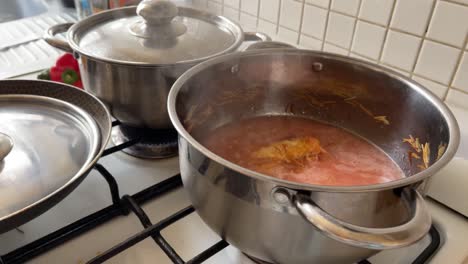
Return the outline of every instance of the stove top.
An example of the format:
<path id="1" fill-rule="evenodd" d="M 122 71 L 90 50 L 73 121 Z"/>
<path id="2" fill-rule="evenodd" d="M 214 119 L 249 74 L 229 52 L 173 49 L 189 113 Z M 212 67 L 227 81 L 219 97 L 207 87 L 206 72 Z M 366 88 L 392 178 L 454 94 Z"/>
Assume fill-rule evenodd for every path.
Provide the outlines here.
<path id="1" fill-rule="evenodd" d="M 207 227 L 198 216 L 191 205 L 182 187 L 177 158 L 157 160 L 146 160 L 134 158 L 122 152 L 138 143 L 140 139 L 130 140 L 108 148 L 91 173 L 75 191 L 51 210 L 16 230 L 0 235 L 0 263 L 5 264 L 30 262 L 35 263 L 152 263 L 207 263 L 252 264 L 256 262 L 220 238 Z M 429 234 L 419 242 L 409 247 L 383 252 L 367 260 L 363 260 L 358 264 L 375 263 L 437 263 L 461 263 L 468 254 L 468 219 L 433 201 L 427 201 L 433 215 L 434 225 Z M 115 130 L 120 124 L 114 121 Z"/>
<path id="2" fill-rule="evenodd" d="M 105 261 L 109 263 L 154 263 L 156 259 L 158 263 L 240 263 L 251 264 L 255 262 L 221 239 L 206 226 L 194 211 L 183 189 L 178 169 L 178 158 L 159 160 L 148 160 L 136 159 L 121 152 L 138 142 L 130 139 L 129 141 L 107 149 L 92 173 L 87 178 L 73 193 L 51 210 L 16 230 L 0 235 L 0 263 L 4 264 L 28 262 L 33 263 L 101 263 Z M 424 263 L 432 257 L 431 263 L 448 260 L 452 261 L 454 256 L 444 256 L 446 251 L 453 251 L 446 246 L 455 248 L 456 244 L 450 242 L 461 233 L 453 230 L 465 227 L 465 237 L 458 237 L 461 246 L 468 242 L 468 221 L 461 216 L 433 202 L 429 201 L 435 224 L 429 235 L 413 246 L 397 250 L 383 252 L 368 260 L 364 260 L 359 264 L 372 263 Z M 457 254 L 462 257 L 464 253 L 461 249 Z"/>

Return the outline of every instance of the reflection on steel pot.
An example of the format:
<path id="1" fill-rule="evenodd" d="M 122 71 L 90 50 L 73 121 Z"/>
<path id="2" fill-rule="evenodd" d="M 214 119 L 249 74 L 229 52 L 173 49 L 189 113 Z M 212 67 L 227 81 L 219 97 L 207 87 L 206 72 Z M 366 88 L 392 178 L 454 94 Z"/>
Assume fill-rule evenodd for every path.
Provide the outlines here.
<path id="1" fill-rule="evenodd" d="M 197 65 L 178 79 L 170 92 L 168 102 L 169 115 L 180 136 L 179 141 L 180 164 L 184 185 L 199 215 L 214 231 L 244 252 L 256 258 L 275 263 L 352 263 L 366 258 L 382 250 L 407 246 L 421 239 L 430 228 L 431 219 L 418 188 L 423 181 L 437 172 L 453 157 L 459 142 L 459 130 L 453 115 L 439 99 L 420 85 L 396 73 L 360 60 L 324 53 L 291 49 L 269 49 L 250 51 L 222 56 Z M 282 180 L 248 170 L 219 157 L 202 145 L 199 141 L 216 127 L 246 118 L 266 115 L 296 115 L 323 121 L 349 130 L 373 142 L 395 160 L 407 176 L 403 179 L 376 185 L 338 187 L 304 184 Z M 408 157 L 411 152 L 417 152 L 420 158 Z"/>
<path id="2" fill-rule="evenodd" d="M 86 92 L 69 85 L 49 81 L 4 80 L 0 82 L 0 219 L 0 234 L 23 224 L 46 211 L 60 201 L 74 189 L 87 175 L 102 154 L 110 136 L 111 128 L 111 117 L 105 106 L 95 97 Z M 8 151 L 1 150 L 6 146 Z"/>
<path id="3" fill-rule="evenodd" d="M 125 7 L 102 12 L 89 17 L 75 24 L 63 24 L 54 26 L 48 30 L 45 39 L 50 45 L 75 54 L 81 58 L 80 69 L 82 76 L 84 88 L 95 95 L 109 106 L 113 116 L 126 125 L 142 128 L 159 129 L 168 129 L 173 128 L 168 116 L 166 104 L 169 91 L 175 80 L 189 68 L 212 57 L 236 51 L 245 39 L 265 40 L 269 37 L 259 33 L 244 33 L 238 24 L 226 18 L 195 9 L 175 6 L 172 2 L 161 0 L 149 0 L 141 2 L 137 7 Z M 60 40 L 53 35 L 67 30 L 67 42 Z"/>

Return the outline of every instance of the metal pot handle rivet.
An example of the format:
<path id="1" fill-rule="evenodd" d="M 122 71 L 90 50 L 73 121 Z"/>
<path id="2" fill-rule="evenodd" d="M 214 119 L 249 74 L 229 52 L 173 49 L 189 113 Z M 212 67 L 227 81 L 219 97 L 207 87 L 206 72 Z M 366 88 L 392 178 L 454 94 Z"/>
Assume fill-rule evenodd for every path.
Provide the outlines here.
<path id="1" fill-rule="evenodd" d="M 3 133 L 0 133 L 0 162 L 10 153 L 12 149 L 14 144 L 12 138 L 7 135 Z"/>
<path id="2" fill-rule="evenodd" d="M 272 196 L 275 201 L 279 204 L 288 204 L 290 199 L 290 195 L 288 191 L 282 188 L 277 188 L 272 191 Z"/>
<path id="3" fill-rule="evenodd" d="M 377 250 L 382 250 L 398 248 L 410 245 L 422 238 L 429 231 L 431 224 L 431 217 L 427 209 L 423 198 L 416 190 L 409 188 L 403 192 L 402 198 L 407 200 L 409 207 L 413 210 L 411 218 L 406 222 L 398 226 L 394 226 L 386 228 L 371 228 L 354 225 L 340 220 L 332 216 L 323 210 L 311 200 L 309 196 L 304 194 L 297 194 L 292 197 L 291 201 L 301 215 L 318 230 L 330 238 L 349 245 Z"/>
<path id="4" fill-rule="evenodd" d="M 44 40 L 50 45 L 66 52 L 73 53 L 73 50 L 67 41 L 62 40 L 56 37 L 55 35 L 68 31 L 69 28 L 75 24 L 72 23 L 65 23 L 61 24 L 58 24 L 51 27 L 47 30 L 44 36 Z"/>
<path id="5" fill-rule="evenodd" d="M 313 66 L 313 70 L 317 72 L 319 72 L 323 70 L 323 64 L 319 62 L 314 62 L 312 66 Z"/>

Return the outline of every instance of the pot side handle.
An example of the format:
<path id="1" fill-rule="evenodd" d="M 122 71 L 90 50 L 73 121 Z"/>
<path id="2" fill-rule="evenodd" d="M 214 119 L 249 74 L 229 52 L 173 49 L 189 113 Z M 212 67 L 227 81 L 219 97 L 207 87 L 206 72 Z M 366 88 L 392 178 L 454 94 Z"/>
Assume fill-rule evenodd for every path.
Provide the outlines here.
<path id="1" fill-rule="evenodd" d="M 66 52 L 73 53 L 73 50 L 67 42 L 57 38 L 55 35 L 61 33 L 65 32 L 74 24 L 72 23 L 64 23 L 62 24 L 58 24 L 51 27 L 47 30 L 44 36 L 44 40 L 50 45 Z"/>
<path id="2" fill-rule="evenodd" d="M 412 215 L 410 220 L 398 226 L 386 228 L 371 228 L 353 225 L 335 218 L 323 210 L 316 204 L 306 194 L 297 194 L 292 197 L 292 202 L 300 214 L 319 231 L 329 237 L 340 242 L 359 247 L 377 250 L 384 250 L 398 248 L 410 245 L 423 237 L 429 230 L 431 226 L 431 217 L 428 211 L 421 195 L 415 190 L 411 188 L 402 192 L 403 199 L 406 199 L 412 211 Z"/>
<path id="3" fill-rule="evenodd" d="M 271 41 L 271 38 L 266 34 L 259 32 L 245 32 L 244 35 L 244 41 Z"/>

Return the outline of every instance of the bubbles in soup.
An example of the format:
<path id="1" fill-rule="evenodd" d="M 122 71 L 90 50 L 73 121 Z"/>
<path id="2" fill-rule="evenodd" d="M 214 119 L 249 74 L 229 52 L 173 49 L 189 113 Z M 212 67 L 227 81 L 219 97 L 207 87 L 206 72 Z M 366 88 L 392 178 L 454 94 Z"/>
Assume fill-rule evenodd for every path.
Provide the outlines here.
<path id="1" fill-rule="evenodd" d="M 211 131 L 201 142 L 214 153 L 238 165 L 277 178 L 302 183 L 335 186 L 349 186 L 377 184 L 396 180 L 404 177 L 402 170 L 380 149 L 366 140 L 343 129 L 313 120 L 299 117 L 273 116 L 266 116 L 253 118 L 228 124 Z"/>

